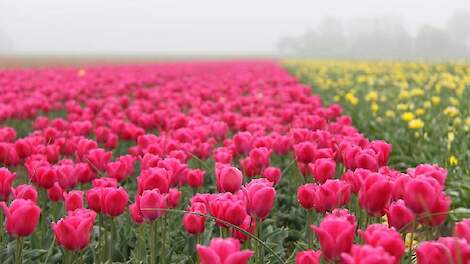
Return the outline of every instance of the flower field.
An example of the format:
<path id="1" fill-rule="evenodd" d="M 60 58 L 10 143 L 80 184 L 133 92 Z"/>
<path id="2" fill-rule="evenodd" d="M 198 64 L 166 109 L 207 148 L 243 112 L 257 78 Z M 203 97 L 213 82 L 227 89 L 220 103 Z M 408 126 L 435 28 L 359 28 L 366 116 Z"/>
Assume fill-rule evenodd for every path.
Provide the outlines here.
<path id="1" fill-rule="evenodd" d="M 2 263 L 192 263 L 214 264 L 283 263 L 313 264 L 320 263 L 370 264 L 381 263 L 457 264 L 470 263 L 470 228 L 468 176 L 470 113 L 468 97 L 470 67 L 463 65 L 286 61 L 283 65 L 268 61 L 202 62 L 74 68 L 6 70 L 0 72 L 0 198 L 1 202 L 0 259 Z"/>

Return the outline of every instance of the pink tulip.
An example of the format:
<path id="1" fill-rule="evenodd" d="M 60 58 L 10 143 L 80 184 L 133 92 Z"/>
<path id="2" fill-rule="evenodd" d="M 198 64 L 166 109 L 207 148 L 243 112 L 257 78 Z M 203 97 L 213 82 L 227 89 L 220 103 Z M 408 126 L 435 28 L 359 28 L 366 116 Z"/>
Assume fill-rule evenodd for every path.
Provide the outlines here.
<path id="1" fill-rule="evenodd" d="M 38 194 L 36 190 L 33 186 L 25 184 L 21 184 L 23 185 L 18 185 L 17 187 L 12 189 L 13 191 L 13 195 L 15 199 L 21 199 L 30 200 L 36 203 L 37 201 Z"/>
<path id="2" fill-rule="evenodd" d="M 336 164 L 333 159 L 325 158 L 321 158 L 316 160 L 313 164 L 309 164 L 309 167 L 313 175 L 315 180 L 320 183 L 325 183 L 328 179 L 332 179 L 334 177 L 336 170 Z"/>
<path id="3" fill-rule="evenodd" d="M 73 190 L 67 193 L 65 192 L 64 191 L 65 210 L 68 211 L 73 211 L 76 209 L 83 208 L 83 200 L 84 192 L 82 191 L 77 190 Z"/>
<path id="4" fill-rule="evenodd" d="M 296 264 L 320 264 L 321 256 L 321 252 L 318 251 L 318 252 L 312 250 L 308 250 L 306 251 L 301 251 L 297 253 L 296 258 Z"/>
<path id="5" fill-rule="evenodd" d="M 344 253 L 341 255 L 342 259 L 342 263 L 347 264 L 390 264 L 399 263 L 400 260 L 396 260 L 393 256 L 389 255 L 383 248 L 379 247 L 373 247 L 369 245 L 357 246 L 353 246 L 350 254 Z"/>
<path id="6" fill-rule="evenodd" d="M 276 185 L 280 181 L 282 172 L 281 172 L 280 168 L 276 167 L 268 167 L 264 169 L 263 173 L 263 177 L 267 179 Z"/>
<path id="7" fill-rule="evenodd" d="M 52 223 L 52 229 L 56 238 L 57 243 L 62 247 L 68 250 L 75 251 L 81 251 L 88 246 L 93 228 L 94 222 L 97 214 L 93 211 L 85 209 L 78 209 L 75 211 L 70 211 L 68 215 L 60 220 L 56 223 Z"/>
<path id="8" fill-rule="evenodd" d="M 153 189 L 151 190 L 145 190 L 141 195 L 136 198 L 136 203 L 138 206 L 142 215 L 145 220 L 153 221 L 165 215 L 165 210 L 167 207 L 167 202 L 165 196 L 157 189 Z"/>
<path id="9" fill-rule="evenodd" d="M 6 230 L 9 235 L 15 237 L 26 237 L 31 235 L 34 231 L 39 221 L 41 210 L 34 202 L 30 200 L 20 199 L 16 199 L 10 204 L 10 208 L 6 206 L 5 202 L 0 202 L 0 205 L 6 218 L 5 227 Z"/>
<path id="10" fill-rule="evenodd" d="M 470 219 L 467 218 L 455 224 L 454 229 L 454 236 L 464 239 L 470 244 Z"/>
<path id="11" fill-rule="evenodd" d="M 245 186 L 244 192 L 246 196 L 247 200 L 247 212 L 253 217 L 260 219 L 265 219 L 270 212 L 273 206 L 276 194 L 276 190 L 272 187 L 273 183 L 263 178 L 253 180 Z"/>
<path id="12" fill-rule="evenodd" d="M 205 172 L 204 170 L 196 169 L 192 169 L 194 170 L 189 170 L 186 175 L 186 180 L 189 186 L 190 186 L 195 189 L 200 187 L 202 186 L 204 182 L 204 178 Z"/>
<path id="13" fill-rule="evenodd" d="M 367 176 L 359 192 L 359 203 L 361 207 L 367 211 L 370 215 L 377 216 L 381 216 L 385 214 L 385 211 L 388 207 L 390 203 L 392 194 L 392 184 L 390 180 L 385 176 L 378 173 L 374 173 Z"/>
<path id="14" fill-rule="evenodd" d="M 314 193 L 314 207 L 317 212 L 323 212 L 330 211 L 333 209 L 338 208 L 347 204 L 350 200 L 350 186 L 343 181 L 339 180 L 328 180 L 323 184 L 318 186 Z"/>
<path id="15" fill-rule="evenodd" d="M 352 246 L 355 234 L 355 225 L 351 224 L 346 217 L 340 217 L 333 215 L 327 215 L 322 221 L 318 227 L 314 225 L 311 226 L 317 237 L 319 241 L 321 250 L 324 257 L 328 260 L 338 260 L 342 253 L 348 253 Z"/>
<path id="16" fill-rule="evenodd" d="M 16 176 L 16 173 L 12 173 L 6 168 L 0 168 L 0 201 L 7 201 L 10 195 L 12 188 L 12 184 Z"/>
<path id="17" fill-rule="evenodd" d="M 368 226 L 366 230 L 364 231 L 359 230 L 359 233 L 365 242 L 365 243 L 374 247 L 381 247 L 391 256 L 395 257 L 395 261 L 394 263 L 398 264 L 404 254 L 405 250 L 405 243 L 403 239 L 399 233 L 392 228 L 387 228 L 386 226 L 379 224 L 373 224 Z"/>
<path id="18" fill-rule="evenodd" d="M 113 218 L 118 216 L 122 214 L 126 209 L 128 202 L 129 197 L 125 189 L 121 187 L 116 188 L 114 187 L 101 188 L 101 209 L 104 214 L 108 216 Z"/>
<path id="19" fill-rule="evenodd" d="M 391 204 L 387 210 L 387 218 L 389 226 L 393 227 L 398 230 L 402 231 L 401 229 L 405 227 L 411 228 L 411 224 L 415 219 L 415 214 L 406 206 L 404 201 L 402 200 L 398 200 L 396 201 L 391 203 Z"/>
<path id="20" fill-rule="evenodd" d="M 241 186 L 243 180 L 243 176 L 241 172 L 241 171 L 234 167 L 223 165 L 219 166 L 218 169 L 216 165 L 216 182 L 217 190 L 220 192 L 231 192 L 233 193 L 239 190 Z"/>
<path id="21" fill-rule="evenodd" d="M 215 238 L 211 240 L 209 247 L 204 246 L 197 244 L 197 250 L 200 261 L 201 264 L 230 264 L 234 263 L 241 264 L 247 264 L 249 260 L 253 254 L 253 251 L 247 250 L 240 250 L 240 243 L 238 240 L 231 238 L 224 239 L 220 238 Z"/>

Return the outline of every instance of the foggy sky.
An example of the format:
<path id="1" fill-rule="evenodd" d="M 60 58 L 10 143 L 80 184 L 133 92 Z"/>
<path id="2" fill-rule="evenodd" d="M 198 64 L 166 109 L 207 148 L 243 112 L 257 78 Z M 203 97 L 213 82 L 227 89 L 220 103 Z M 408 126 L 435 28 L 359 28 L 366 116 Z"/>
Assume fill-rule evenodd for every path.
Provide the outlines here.
<path id="1" fill-rule="evenodd" d="M 425 24 L 441 27 L 445 25 L 447 19 L 456 11 L 470 9 L 470 0 L 332 0 L 328 1 L 306 0 L 173 0 L 33 0 L 0 0 L 0 53 L 9 55 L 42 54 L 177 54 L 220 53 L 228 54 L 245 53 L 275 53 L 277 41 L 283 36 L 300 34 L 310 28 L 314 27 L 325 17 L 333 17 L 343 20 L 365 17 L 395 16 L 401 18 L 412 35 L 420 25 Z"/>

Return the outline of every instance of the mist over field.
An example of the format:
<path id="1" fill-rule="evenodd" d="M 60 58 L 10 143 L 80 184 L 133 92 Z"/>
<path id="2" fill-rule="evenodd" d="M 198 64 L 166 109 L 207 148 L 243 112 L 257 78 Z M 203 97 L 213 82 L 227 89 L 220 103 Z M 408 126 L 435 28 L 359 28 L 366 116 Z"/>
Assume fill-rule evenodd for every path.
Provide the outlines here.
<path id="1" fill-rule="evenodd" d="M 260 0 L 220 1 L 210 0 L 188 1 L 149 1 L 95 1 L 87 0 L 74 2 L 55 0 L 34 1 L 30 0 L 13 1 L 0 0 L 0 54 L 4 56 L 35 56 L 56 55 L 93 56 L 102 55 L 119 56 L 130 55 L 151 56 L 192 55 L 230 55 L 335 57 L 396 58 L 417 58 L 468 57 L 470 41 L 470 2 L 465 0 L 397 1 L 376 0 L 342 1 L 274 1 Z"/>

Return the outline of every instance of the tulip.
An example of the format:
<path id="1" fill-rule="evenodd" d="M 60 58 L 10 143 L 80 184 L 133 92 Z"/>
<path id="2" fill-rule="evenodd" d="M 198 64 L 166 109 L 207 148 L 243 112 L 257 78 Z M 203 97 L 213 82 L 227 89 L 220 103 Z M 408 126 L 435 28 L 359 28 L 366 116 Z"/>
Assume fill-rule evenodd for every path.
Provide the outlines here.
<path id="1" fill-rule="evenodd" d="M 275 186 L 280 181 L 282 172 L 281 172 L 280 168 L 276 167 L 268 167 L 264 169 L 263 173 L 263 177 L 267 179 L 273 183 Z"/>
<path id="2" fill-rule="evenodd" d="M 100 213 L 102 209 L 102 191 L 104 187 L 95 187 L 91 188 L 86 191 L 86 195 L 87 207 L 97 213 Z M 111 188 L 113 187 L 109 187 L 107 188 Z"/>
<path id="3" fill-rule="evenodd" d="M 81 251 L 88 246 L 93 228 L 94 222 L 96 217 L 96 213 L 94 211 L 85 209 L 78 209 L 75 211 L 70 211 L 68 215 L 60 220 L 56 223 L 52 223 L 52 229 L 54 233 L 57 243 L 62 247 L 68 250 L 73 251 Z"/>
<path id="4" fill-rule="evenodd" d="M 12 188 L 12 184 L 14 180 L 16 177 L 16 173 L 11 172 L 6 168 L 1 167 L 3 168 L 0 168 L 0 201 L 7 201 L 10 195 Z"/>
<path id="5" fill-rule="evenodd" d="M 254 234 L 257 226 L 256 223 L 255 219 L 247 215 L 244 220 L 243 223 L 238 227 L 248 233 Z M 233 237 L 243 242 L 251 238 L 246 234 L 239 230 L 234 228 L 233 227 L 231 231 L 232 237 Z"/>
<path id="6" fill-rule="evenodd" d="M 260 174 L 262 169 L 261 167 L 257 166 L 255 162 L 249 157 L 247 157 L 247 158 L 239 160 L 240 166 L 242 170 L 244 175 L 250 178 L 254 177 Z"/>
<path id="7" fill-rule="evenodd" d="M 307 164 L 315 161 L 315 157 L 316 147 L 313 143 L 309 142 L 303 142 L 294 146 L 295 159 L 299 162 Z"/>
<path id="8" fill-rule="evenodd" d="M 247 212 L 253 217 L 261 220 L 266 218 L 270 212 L 273 206 L 276 194 L 275 190 L 272 186 L 272 182 L 269 181 L 263 178 L 253 180 L 245 187 L 244 192 L 246 196 L 247 200 Z"/>
<path id="9" fill-rule="evenodd" d="M 313 184 L 306 184 L 299 187 L 297 191 L 297 199 L 301 206 L 305 209 L 310 210 L 314 208 L 315 202 L 315 194 L 318 187 L 317 185 Z"/>
<path id="10" fill-rule="evenodd" d="M 418 246 L 416 250 L 416 256 L 418 264 L 449 264 L 453 263 L 451 259 L 451 255 L 450 251 L 446 246 L 441 243 L 433 241 L 425 241 Z"/>
<path id="11" fill-rule="evenodd" d="M 297 253 L 296 258 L 296 264 L 320 264 L 321 256 L 321 252 L 317 252 L 312 250 L 309 250 L 305 251 L 301 251 Z"/>
<path id="12" fill-rule="evenodd" d="M 321 158 L 314 161 L 313 166 L 309 163 L 309 168 L 314 177 L 314 178 L 317 182 L 322 183 L 326 182 L 328 179 L 332 179 L 334 177 L 336 170 L 336 164 L 333 159 L 325 158 Z"/>
<path id="13" fill-rule="evenodd" d="M 88 163 L 95 171 L 105 171 L 108 164 L 112 156 L 112 152 L 99 148 L 95 148 L 88 151 L 84 158 L 84 161 Z"/>
<path id="14" fill-rule="evenodd" d="M 53 186 L 51 188 L 47 189 L 47 194 L 50 201 L 56 202 L 64 200 L 64 194 L 63 196 L 64 191 L 57 181 L 55 182 Z"/>
<path id="15" fill-rule="evenodd" d="M 183 217 L 183 226 L 186 231 L 187 232 L 191 234 L 200 234 L 204 232 L 205 228 L 205 220 L 206 220 L 204 216 L 207 212 L 207 210 L 204 204 L 202 203 L 193 203 L 190 209 L 188 210 L 192 213 L 186 213 Z"/>
<path id="16" fill-rule="evenodd" d="M 76 163 L 75 165 L 75 169 L 78 180 L 81 183 L 86 183 L 92 181 L 96 176 L 96 172 L 91 168 L 89 164 L 85 163 Z"/>
<path id="17" fill-rule="evenodd" d="M 405 227 L 410 227 L 409 225 L 415 220 L 415 216 L 413 212 L 406 206 L 404 201 L 402 200 L 398 200 L 392 203 L 386 211 L 387 215 L 387 219 L 389 226 L 393 227 L 398 230 L 400 231 Z"/>
<path id="18" fill-rule="evenodd" d="M 173 209 L 177 207 L 179 203 L 182 192 L 175 188 L 171 188 L 166 196 L 167 202 L 168 207 Z"/>
<path id="19" fill-rule="evenodd" d="M 126 191 L 121 187 L 116 188 L 116 187 L 101 188 L 101 209 L 104 214 L 112 218 L 116 217 L 122 214 L 125 210 L 127 206 L 128 202 L 128 195 Z"/>
<path id="20" fill-rule="evenodd" d="M 419 178 L 414 178 L 407 183 L 405 187 L 404 201 L 408 207 L 418 214 L 425 212 L 429 212 L 436 202 L 441 192 L 442 187 L 440 185 L 434 178 L 428 177 L 417 177 Z"/>
<path id="21" fill-rule="evenodd" d="M 186 175 L 186 180 L 190 187 L 191 187 L 195 189 L 199 188 L 203 185 L 205 172 L 204 170 L 196 169 L 191 169 L 193 170 L 189 170 Z"/>
<path id="22" fill-rule="evenodd" d="M 214 197 L 209 203 L 208 207 L 210 214 L 216 218 L 237 226 L 240 226 L 243 222 L 247 215 L 246 208 L 242 201 L 234 199 L 230 197 L 224 197 L 220 196 L 218 197 Z M 226 227 L 226 225 L 220 221 L 216 221 L 216 224 L 223 227 Z"/>
<path id="23" fill-rule="evenodd" d="M 470 219 L 465 219 L 455 224 L 453 234 L 454 232 L 454 236 L 464 239 L 470 244 Z"/>
<path id="24" fill-rule="evenodd" d="M 453 237 L 441 237 L 436 241 L 446 246 L 449 250 L 452 261 L 451 263 L 470 263 L 470 244 L 468 244 L 466 240 Z"/>
<path id="25" fill-rule="evenodd" d="M 218 192 L 231 192 L 233 193 L 239 190 L 242 184 L 243 178 L 242 172 L 239 170 L 237 168 L 225 165 L 222 165 L 219 167 L 216 166 L 216 184 Z"/>
<path id="26" fill-rule="evenodd" d="M 404 254 L 405 248 L 405 244 L 400 234 L 392 228 L 388 228 L 381 224 L 373 224 L 368 226 L 366 230 L 364 231 L 359 230 L 359 233 L 365 242 L 365 243 L 374 247 L 381 247 L 389 254 L 395 258 L 395 264 L 398 264 Z"/>
<path id="27" fill-rule="evenodd" d="M 41 210 L 36 204 L 36 203 L 30 200 L 20 199 L 16 199 L 11 202 L 9 209 L 4 202 L 0 202 L 0 206 L 3 208 L 3 213 L 6 217 L 5 227 L 8 234 L 13 237 L 26 237 L 31 235 L 34 231 L 39 221 Z"/>
<path id="28" fill-rule="evenodd" d="M 265 147 L 259 147 L 251 150 L 249 153 L 250 160 L 253 162 L 255 167 L 262 169 L 268 167 L 270 162 L 270 156 L 272 151 L 269 149 Z"/>
<path id="29" fill-rule="evenodd" d="M 135 203 L 134 203 L 129 206 L 129 211 L 131 218 L 134 223 L 139 225 L 143 223 L 144 221 L 143 217 L 137 204 Z"/>
<path id="30" fill-rule="evenodd" d="M 141 195 L 136 198 L 136 202 L 144 219 L 151 221 L 153 221 L 161 217 L 165 214 L 165 210 L 167 207 L 167 203 L 166 199 L 164 195 L 160 193 L 159 189 L 155 189 L 149 190 L 145 190 Z"/>
<path id="31" fill-rule="evenodd" d="M 390 264 L 399 263 L 400 260 L 396 260 L 396 258 L 388 254 L 383 248 L 379 247 L 373 247 L 369 245 L 357 246 L 353 246 L 350 254 L 344 253 L 341 255 L 342 263 L 347 264 Z"/>
<path id="32" fill-rule="evenodd" d="M 201 264 L 229 264 L 233 263 L 242 264 L 247 264 L 249 260 L 253 255 L 253 251 L 247 250 L 240 250 L 240 243 L 238 240 L 231 238 L 224 239 L 220 238 L 213 238 L 210 243 L 208 247 L 198 244 L 196 247 Z"/>
<path id="33" fill-rule="evenodd" d="M 392 184 L 389 179 L 385 176 L 378 173 L 374 173 L 367 176 L 359 192 L 359 202 L 360 206 L 364 209 L 371 215 L 378 217 L 384 215 L 386 209 L 389 205 L 391 200 L 392 190 Z"/>
<path id="34" fill-rule="evenodd" d="M 241 154 L 245 155 L 246 154 L 250 151 L 252 147 L 253 137 L 251 133 L 247 132 L 239 132 L 233 136 L 233 143 L 234 143 L 237 154 Z"/>
<path id="35" fill-rule="evenodd" d="M 340 217 L 333 215 L 327 215 L 322 221 L 318 227 L 314 225 L 311 226 L 317 237 L 319 241 L 321 250 L 324 257 L 328 260 L 336 260 L 340 258 L 341 253 L 348 253 L 352 246 L 355 234 L 355 225 L 351 224 L 345 217 Z"/>
<path id="36" fill-rule="evenodd" d="M 55 169 L 51 166 L 40 166 L 34 173 L 34 175 L 35 183 L 41 187 L 47 189 L 51 188 L 57 180 L 57 174 Z"/>
<path id="37" fill-rule="evenodd" d="M 76 209 L 83 208 L 83 195 L 84 195 L 83 191 L 75 190 L 73 190 L 69 192 L 68 193 L 64 192 L 64 196 L 65 206 L 66 211 L 73 211 Z"/>
<path id="38" fill-rule="evenodd" d="M 346 205 L 350 200 L 350 186 L 343 181 L 339 180 L 328 180 L 323 184 L 318 186 L 314 193 L 314 207 L 317 212 L 325 212 Z"/>
<path id="39" fill-rule="evenodd" d="M 168 193 L 170 185 L 169 179 L 170 177 L 167 170 L 162 168 L 152 168 L 141 172 L 140 176 L 137 177 L 138 193 L 141 194 L 146 190 L 151 190 L 155 188 L 159 189 L 160 193 Z"/>
<path id="40" fill-rule="evenodd" d="M 78 179 L 75 168 L 73 165 L 68 164 L 68 165 L 65 164 L 63 165 L 56 166 L 56 170 L 57 178 L 59 185 L 64 189 L 70 189 L 76 186 Z"/>
<path id="41" fill-rule="evenodd" d="M 18 185 L 17 187 L 12 189 L 13 191 L 13 195 L 15 199 L 21 199 L 30 200 L 36 203 L 37 201 L 38 194 L 36 190 L 33 186 L 25 184 L 21 184 L 23 185 Z"/>
<path id="42" fill-rule="evenodd" d="M 425 164 L 421 164 L 416 167 L 416 168 L 412 169 L 408 169 L 407 172 L 408 174 L 414 176 L 412 177 L 416 177 L 420 175 L 433 178 L 442 186 L 444 185 L 448 174 L 447 170 L 436 165 Z"/>
<path id="43" fill-rule="evenodd" d="M 123 162 L 119 161 L 115 161 L 113 162 L 109 162 L 106 166 L 106 170 L 108 177 L 113 178 L 114 178 L 119 182 L 120 182 L 126 179 L 128 175 L 127 176 L 128 171 L 127 164 Z"/>

